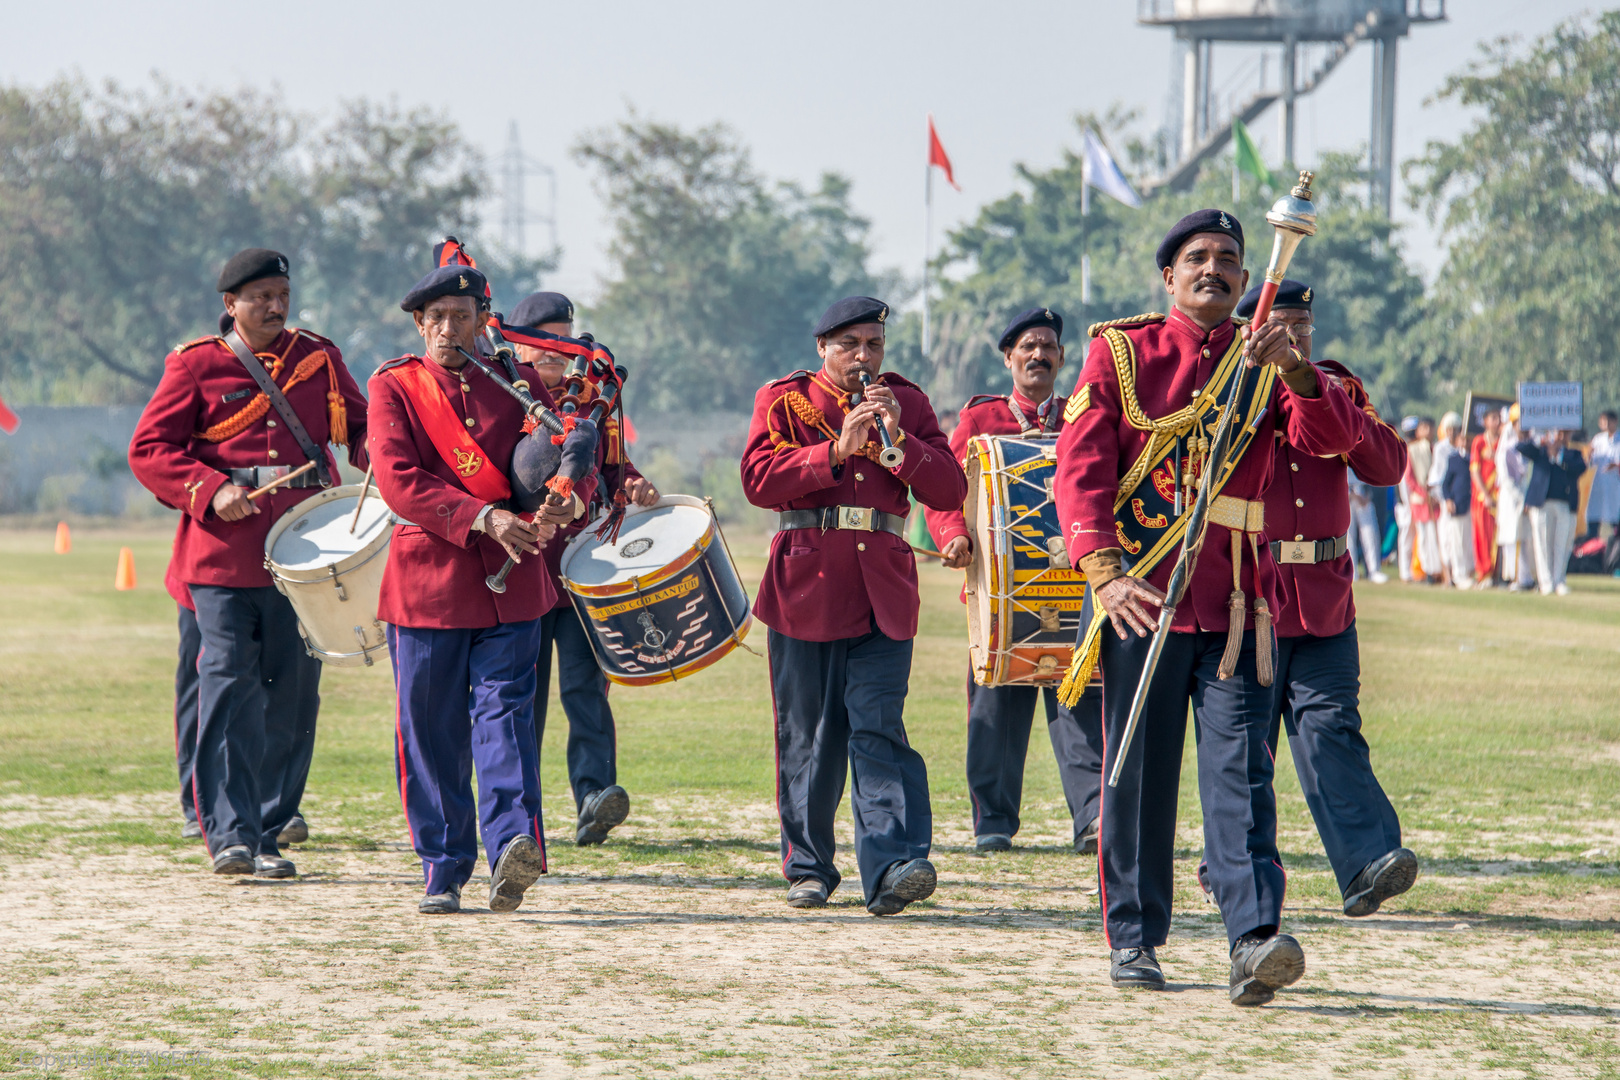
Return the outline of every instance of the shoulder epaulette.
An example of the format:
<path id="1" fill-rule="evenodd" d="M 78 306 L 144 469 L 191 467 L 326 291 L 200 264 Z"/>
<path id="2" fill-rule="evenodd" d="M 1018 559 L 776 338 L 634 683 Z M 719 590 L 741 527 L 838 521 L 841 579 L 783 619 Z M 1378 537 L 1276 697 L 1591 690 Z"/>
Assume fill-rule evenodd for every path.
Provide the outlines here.
<path id="1" fill-rule="evenodd" d="M 1125 328 L 1132 328 L 1164 321 L 1166 317 L 1163 313 L 1151 312 L 1129 317 L 1095 323 L 1091 324 L 1088 330 L 1088 337 L 1093 338 L 1098 336 L 1106 329 L 1114 327 Z"/>
<path id="2" fill-rule="evenodd" d="M 1248 317 L 1234 315 L 1229 318 L 1235 325 L 1241 327 L 1250 325 L 1252 320 Z"/>
<path id="3" fill-rule="evenodd" d="M 326 337 L 304 328 L 296 328 L 292 331 L 297 335 L 303 336 L 322 344 L 337 347 L 334 341 Z"/>
<path id="4" fill-rule="evenodd" d="M 915 383 L 892 371 L 883 371 L 877 378 L 876 382 L 893 387 L 898 386 L 910 388 L 922 392 L 922 388 Z"/>
<path id="5" fill-rule="evenodd" d="M 970 398 L 963 407 L 964 412 L 980 404 L 994 401 L 997 402 L 1005 402 L 1005 396 L 994 394 L 979 394 Z"/>
<path id="6" fill-rule="evenodd" d="M 207 335 L 185 343 L 176 345 L 173 351 L 178 354 L 208 342 L 218 341 L 223 343 L 223 338 L 216 335 Z"/>
<path id="7" fill-rule="evenodd" d="M 378 374 L 416 358 L 410 355 L 406 355 L 388 360 L 379 365 L 372 374 Z"/>
<path id="8" fill-rule="evenodd" d="M 813 377 L 814 373 L 808 370 L 800 369 L 767 384 L 767 386 L 775 386 L 802 378 L 808 378 Z"/>

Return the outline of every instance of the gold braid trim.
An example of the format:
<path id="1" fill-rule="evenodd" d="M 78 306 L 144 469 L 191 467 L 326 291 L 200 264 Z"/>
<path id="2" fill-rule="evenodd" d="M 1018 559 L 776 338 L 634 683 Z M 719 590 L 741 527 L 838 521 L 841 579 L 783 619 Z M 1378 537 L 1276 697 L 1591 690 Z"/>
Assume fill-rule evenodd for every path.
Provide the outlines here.
<path id="1" fill-rule="evenodd" d="M 784 403 L 801 422 L 824 435 L 830 442 L 837 442 L 840 434 L 833 429 L 824 414 L 806 396 L 795 390 L 788 392 L 778 399 L 778 403 Z M 771 437 L 778 451 L 801 448 L 802 444 L 790 441 L 772 428 Z M 874 441 L 869 440 L 857 453 L 877 462 L 882 447 Z"/>
<path id="2" fill-rule="evenodd" d="M 1088 331 L 1088 338 L 1095 338 L 1107 328 L 1118 327 L 1136 327 L 1164 320 L 1166 316 L 1162 313 L 1150 312 L 1133 316 L 1090 324 Z"/>
<path id="3" fill-rule="evenodd" d="M 307 354 L 296 366 L 292 375 L 282 387 L 284 392 L 311 377 L 324 365 L 328 373 L 329 389 L 326 396 L 328 406 L 329 438 L 338 445 L 348 445 L 346 406 L 339 391 L 335 367 L 329 355 L 324 350 Z M 241 433 L 264 417 L 270 409 L 269 397 L 261 390 L 236 414 L 196 434 L 197 438 L 216 443 L 225 441 Z M 276 379 L 284 367 L 284 357 L 275 357 L 267 367 L 270 378 Z"/>

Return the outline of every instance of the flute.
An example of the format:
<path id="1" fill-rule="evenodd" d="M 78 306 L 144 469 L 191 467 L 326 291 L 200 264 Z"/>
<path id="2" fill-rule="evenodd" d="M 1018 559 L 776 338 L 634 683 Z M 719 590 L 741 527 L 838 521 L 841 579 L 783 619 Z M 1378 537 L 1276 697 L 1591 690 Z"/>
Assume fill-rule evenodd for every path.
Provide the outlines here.
<path id="1" fill-rule="evenodd" d="M 881 416 L 876 420 L 876 426 L 883 449 L 879 456 L 879 463 L 886 468 L 892 468 L 900 464 L 903 458 L 903 453 L 894 443 Z M 870 387 L 873 378 L 862 368 L 858 376 L 863 388 Z M 865 399 L 862 391 L 856 391 L 851 397 L 851 404 L 858 404 Z"/>

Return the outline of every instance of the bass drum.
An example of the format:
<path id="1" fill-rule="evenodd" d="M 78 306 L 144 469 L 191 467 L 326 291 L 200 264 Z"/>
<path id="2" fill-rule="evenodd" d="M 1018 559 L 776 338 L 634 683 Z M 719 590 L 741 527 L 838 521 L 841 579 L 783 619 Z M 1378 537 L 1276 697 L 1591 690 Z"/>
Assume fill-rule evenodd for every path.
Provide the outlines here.
<path id="1" fill-rule="evenodd" d="M 362 489 L 361 484 L 329 488 L 291 508 L 271 529 L 266 538 L 266 565 L 277 587 L 291 601 L 308 654 L 333 666 L 369 666 L 388 656 L 386 635 L 376 616 L 386 556 L 396 518 L 372 486 L 353 532 L 349 532 Z"/>
<path id="2" fill-rule="evenodd" d="M 1052 493 L 1058 439 L 979 435 L 971 439 L 967 459 L 968 493 L 964 516 L 975 546 L 965 588 L 973 678 L 985 686 L 1021 685 L 1057 686 L 1069 668 L 1080 627 L 1080 614 L 1086 584 L 1084 574 L 1070 567 Z"/>
<path id="3" fill-rule="evenodd" d="M 677 680 L 708 667 L 741 644 L 751 625 L 750 603 L 708 500 L 673 494 L 646 508 L 629 506 L 617 539 L 606 544 L 588 527 L 570 543 L 560 563 L 561 578 L 572 599 L 603 672 L 611 681 L 626 685 L 647 685 Z"/>

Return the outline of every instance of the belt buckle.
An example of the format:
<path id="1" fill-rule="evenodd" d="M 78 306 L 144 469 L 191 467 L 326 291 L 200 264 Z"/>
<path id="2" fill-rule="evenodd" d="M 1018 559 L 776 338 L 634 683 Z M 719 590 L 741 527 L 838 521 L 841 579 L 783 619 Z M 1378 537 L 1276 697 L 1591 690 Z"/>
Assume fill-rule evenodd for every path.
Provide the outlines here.
<path id="1" fill-rule="evenodd" d="M 258 481 L 257 486 L 262 486 L 286 476 L 292 469 L 288 466 L 259 466 L 255 468 Z"/>
<path id="2" fill-rule="evenodd" d="M 872 531 L 874 527 L 875 512 L 868 508 L 839 505 L 837 509 L 837 529 L 864 531 Z"/>
<path id="3" fill-rule="evenodd" d="M 1294 564 L 1315 562 L 1315 541 L 1286 541 L 1281 544 L 1282 554 L 1281 562 Z"/>

